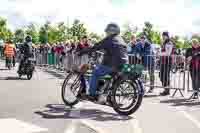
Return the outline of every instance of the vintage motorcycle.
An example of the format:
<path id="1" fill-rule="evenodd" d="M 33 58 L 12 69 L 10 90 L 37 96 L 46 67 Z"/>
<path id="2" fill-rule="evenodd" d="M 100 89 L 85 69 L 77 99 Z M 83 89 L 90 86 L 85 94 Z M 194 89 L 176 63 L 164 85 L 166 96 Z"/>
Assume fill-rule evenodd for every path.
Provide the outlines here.
<path id="1" fill-rule="evenodd" d="M 120 67 L 120 72 L 110 74 L 110 75 L 103 76 L 98 78 L 97 91 L 98 96 L 103 96 L 109 106 L 111 106 L 118 114 L 123 115 L 130 115 L 137 111 L 140 106 L 141 105 L 144 93 L 144 88 L 142 83 L 140 79 L 141 74 L 144 68 L 143 66 L 139 64 L 133 65 L 127 64 L 125 64 Z M 81 65 L 77 70 L 77 67 L 70 72 L 65 79 L 63 84 L 62 87 L 62 99 L 66 106 L 70 106 L 71 107 L 75 105 L 81 100 L 83 100 L 81 96 L 83 92 L 83 90 L 88 90 L 88 81 L 91 76 L 91 70 L 95 68 L 95 65 L 99 63 L 98 61 L 99 57 L 97 52 L 94 53 L 89 55 L 89 60 L 88 64 L 85 64 Z M 122 103 L 121 104 L 122 99 L 126 102 Z M 126 105 L 127 101 L 129 103 Z M 91 102 L 95 102 L 97 101 L 93 101 Z"/>

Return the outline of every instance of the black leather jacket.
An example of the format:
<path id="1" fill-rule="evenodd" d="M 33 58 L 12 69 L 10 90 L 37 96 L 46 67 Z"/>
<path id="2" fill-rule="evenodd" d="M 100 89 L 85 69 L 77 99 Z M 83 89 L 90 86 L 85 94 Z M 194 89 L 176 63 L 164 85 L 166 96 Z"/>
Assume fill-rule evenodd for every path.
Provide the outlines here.
<path id="1" fill-rule="evenodd" d="M 102 64 L 109 67 L 114 67 L 118 68 L 121 64 L 123 64 L 127 63 L 128 59 L 127 50 L 126 45 L 122 37 L 115 35 L 104 38 L 102 41 L 98 42 L 100 43 L 95 44 L 95 46 L 91 48 L 83 50 L 81 50 L 81 54 L 82 54 L 94 51 L 100 50 L 104 50 L 104 57 L 103 62 Z"/>
<path id="2" fill-rule="evenodd" d="M 25 42 L 20 49 L 20 51 L 23 55 L 24 53 L 24 58 L 28 58 L 33 57 L 33 51 L 32 44 L 30 41 L 29 43 Z"/>

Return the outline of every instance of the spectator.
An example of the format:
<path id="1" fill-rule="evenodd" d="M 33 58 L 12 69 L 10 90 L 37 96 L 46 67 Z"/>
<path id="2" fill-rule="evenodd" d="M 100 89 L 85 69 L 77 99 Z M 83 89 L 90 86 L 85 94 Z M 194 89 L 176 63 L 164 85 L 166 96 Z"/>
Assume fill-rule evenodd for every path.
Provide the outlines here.
<path id="1" fill-rule="evenodd" d="M 128 54 L 132 54 L 130 55 L 129 56 L 129 63 L 132 64 L 136 64 L 136 55 L 135 57 L 136 53 L 136 39 L 135 35 L 132 35 L 130 41 L 127 46 L 127 50 Z"/>
<path id="2" fill-rule="evenodd" d="M 84 49 L 84 48 L 88 48 L 89 46 L 87 38 L 87 36 L 83 36 L 80 40 L 79 45 L 78 43 L 77 49 L 78 51 Z"/>
<path id="3" fill-rule="evenodd" d="M 140 55 L 142 63 L 148 71 L 149 72 L 150 80 L 150 88 L 148 92 L 150 93 L 152 92 L 154 87 L 153 88 L 154 84 L 154 62 L 151 51 L 151 45 L 147 40 L 146 42 L 146 38 L 143 34 L 140 39 L 140 43 L 139 41 L 136 45 L 136 53 Z"/>
<path id="4" fill-rule="evenodd" d="M 62 54 L 61 54 L 64 48 L 63 48 L 61 43 L 59 42 L 60 43 L 56 43 L 56 67 L 59 68 L 61 64 L 61 58 Z"/>
<path id="5" fill-rule="evenodd" d="M 55 63 L 55 59 L 56 49 L 56 43 L 55 43 L 53 44 L 52 45 L 51 50 L 53 62 L 53 65 Z"/>
<path id="6" fill-rule="evenodd" d="M 3 56 L 3 44 L 0 44 L 0 56 Z"/>
<path id="7" fill-rule="evenodd" d="M 165 90 L 161 93 L 160 94 L 160 95 L 165 96 L 170 94 L 169 86 L 170 84 L 170 71 L 172 62 L 172 58 L 174 46 L 172 42 L 169 37 L 169 33 L 167 32 L 163 32 L 162 36 L 163 40 L 163 43 L 161 47 L 161 59 L 160 63 L 161 61 L 160 74 L 160 79 L 162 83 L 162 86 L 165 87 Z M 169 88 L 166 88 L 167 86 Z"/>
<path id="8" fill-rule="evenodd" d="M 200 87 L 200 81 L 199 83 L 200 79 L 200 48 L 199 41 L 196 39 L 192 39 L 192 48 L 188 49 L 186 53 L 186 57 L 188 64 L 189 62 L 190 73 L 192 80 L 192 86 L 194 91 L 195 91 L 192 98 L 196 99 L 198 98 L 198 94 L 199 90 L 198 90 Z"/>
<path id="9" fill-rule="evenodd" d="M 47 59 L 48 61 L 48 56 L 49 44 L 48 43 L 44 44 L 43 45 L 43 49 L 42 53 L 43 57 L 43 65 L 47 65 L 48 63 Z"/>

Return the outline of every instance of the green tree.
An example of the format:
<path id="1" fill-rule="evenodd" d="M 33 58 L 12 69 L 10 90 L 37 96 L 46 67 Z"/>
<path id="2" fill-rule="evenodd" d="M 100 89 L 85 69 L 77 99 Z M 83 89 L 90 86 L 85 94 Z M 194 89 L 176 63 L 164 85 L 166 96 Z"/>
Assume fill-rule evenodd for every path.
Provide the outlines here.
<path id="1" fill-rule="evenodd" d="M 67 31 L 68 33 L 68 29 L 64 22 L 60 22 L 62 23 L 58 23 L 58 40 L 61 41 L 66 41 L 64 40 L 68 39 L 67 33 L 68 35 Z"/>
<path id="2" fill-rule="evenodd" d="M 16 29 L 14 33 L 14 42 L 17 43 L 22 43 L 24 41 L 25 33 L 23 29 Z"/>
<path id="3" fill-rule="evenodd" d="M 6 19 L 2 18 L 0 18 L 0 38 L 4 40 L 5 40 L 5 36 L 6 24 Z"/>
<path id="4" fill-rule="evenodd" d="M 61 40 L 60 37 L 61 39 L 58 28 L 54 25 L 49 25 L 48 28 L 48 41 L 50 44 L 58 41 L 62 41 Z"/>
<path id="5" fill-rule="evenodd" d="M 87 35 L 87 30 L 84 26 L 84 24 L 79 21 L 81 20 L 76 20 L 78 19 L 74 20 L 74 22 L 72 26 L 69 30 L 69 32 L 73 38 L 77 38 L 80 39 L 83 35 Z"/>
<path id="6" fill-rule="evenodd" d="M 143 32 L 146 36 L 148 40 L 152 43 L 153 35 L 154 37 L 153 25 L 149 22 L 145 22 L 144 25 Z"/>
<path id="7" fill-rule="evenodd" d="M 127 22 L 123 25 L 123 29 L 124 29 L 122 32 L 122 37 L 127 44 L 129 42 L 132 35 L 136 33 L 137 33 L 138 29 L 138 27 L 132 25 L 131 23 Z"/>
<path id="8" fill-rule="evenodd" d="M 180 37 L 176 35 L 177 36 L 175 36 L 172 38 L 171 38 L 177 49 L 178 48 L 183 48 L 184 46 L 184 42 L 180 40 L 182 39 Z"/>
<path id="9" fill-rule="evenodd" d="M 45 27 L 41 27 L 39 33 L 39 41 L 42 43 L 47 43 L 48 41 L 48 33 Z"/>
<path id="10" fill-rule="evenodd" d="M 159 44 L 161 44 L 161 39 L 160 32 L 158 32 L 154 31 L 153 34 L 152 39 L 152 43 Z"/>
<path id="11" fill-rule="evenodd" d="M 32 38 L 33 43 L 38 43 L 39 39 L 39 37 L 37 29 L 35 24 L 31 23 L 27 28 L 26 30 L 26 34 L 31 36 Z"/>
<path id="12" fill-rule="evenodd" d="M 187 38 L 186 37 L 182 40 L 184 40 L 183 47 L 184 48 L 191 48 L 191 41 Z"/>
<path id="13" fill-rule="evenodd" d="M 13 35 L 13 33 L 11 31 L 7 26 L 7 20 L 3 18 L 0 17 L 0 39 L 7 40 L 8 39 L 12 39 Z"/>
<path id="14" fill-rule="evenodd" d="M 48 36 L 48 32 L 51 27 L 50 28 L 51 25 L 49 24 L 51 24 L 48 20 L 41 28 L 40 26 L 39 35 L 39 42 L 44 43 L 42 44 L 48 43 L 48 38 L 49 40 Z"/>

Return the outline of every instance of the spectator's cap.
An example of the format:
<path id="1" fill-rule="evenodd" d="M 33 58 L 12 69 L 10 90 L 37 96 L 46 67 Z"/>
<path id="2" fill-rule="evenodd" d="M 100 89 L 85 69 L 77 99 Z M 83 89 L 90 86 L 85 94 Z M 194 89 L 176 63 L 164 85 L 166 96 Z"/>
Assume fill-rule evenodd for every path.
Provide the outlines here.
<path id="1" fill-rule="evenodd" d="M 166 31 L 162 33 L 162 36 L 166 36 L 169 37 L 169 33 L 170 32 Z"/>

